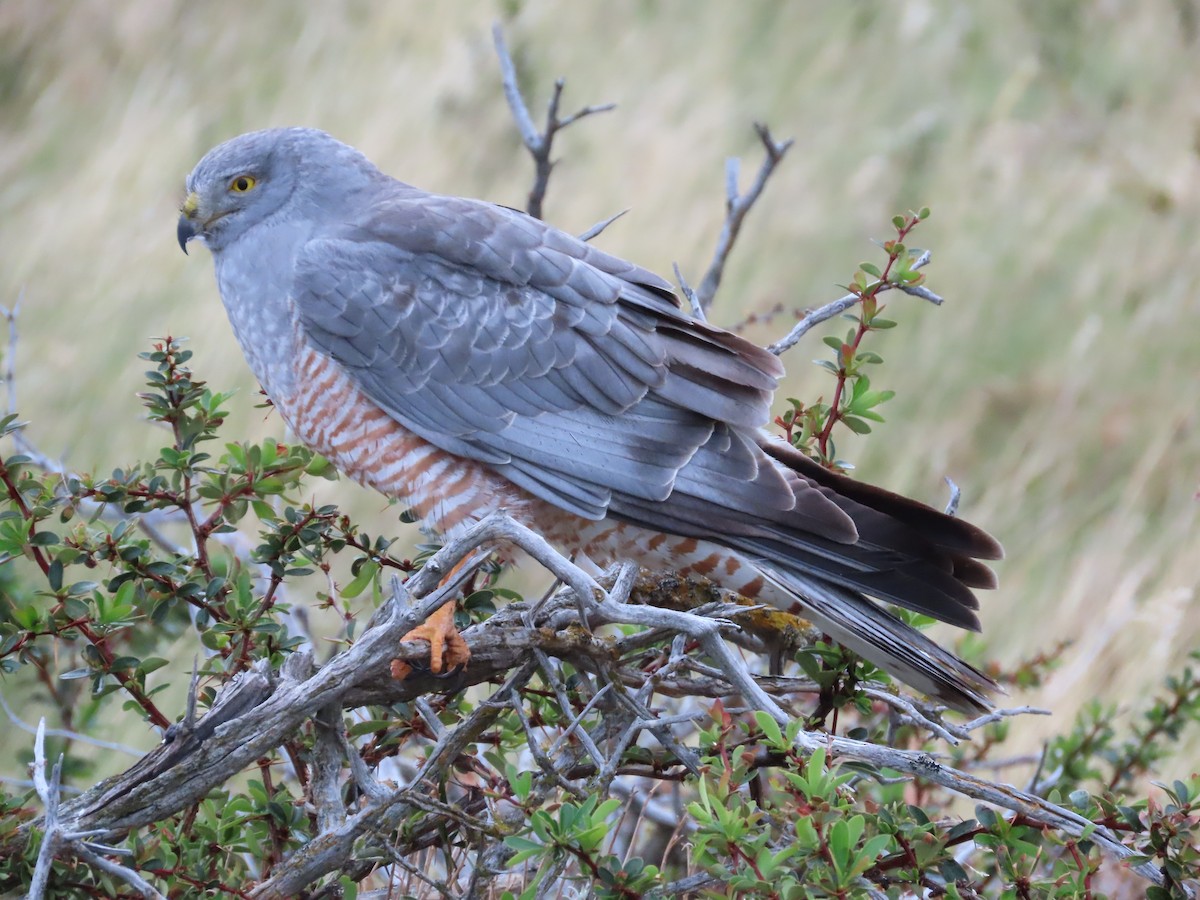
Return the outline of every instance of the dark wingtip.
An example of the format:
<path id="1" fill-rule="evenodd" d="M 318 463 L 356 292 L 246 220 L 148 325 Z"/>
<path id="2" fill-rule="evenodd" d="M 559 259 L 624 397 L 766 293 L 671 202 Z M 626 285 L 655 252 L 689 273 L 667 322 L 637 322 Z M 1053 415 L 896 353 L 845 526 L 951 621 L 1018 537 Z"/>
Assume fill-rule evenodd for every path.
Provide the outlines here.
<path id="1" fill-rule="evenodd" d="M 763 440 L 759 444 L 764 451 L 799 474 L 856 502 L 920 529 L 924 537 L 947 550 L 977 559 L 998 560 L 1003 558 L 1004 552 L 999 542 L 984 530 L 961 519 L 950 516 L 925 504 L 879 487 L 838 474 L 824 468 L 788 444 L 775 440 Z"/>
<path id="2" fill-rule="evenodd" d="M 966 587 L 989 590 L 998 588 L 998 580 L 994 572 L 991 568 L 976 560 L 963 556 L 955 556 L 953 560 L 953 576 Z"/>

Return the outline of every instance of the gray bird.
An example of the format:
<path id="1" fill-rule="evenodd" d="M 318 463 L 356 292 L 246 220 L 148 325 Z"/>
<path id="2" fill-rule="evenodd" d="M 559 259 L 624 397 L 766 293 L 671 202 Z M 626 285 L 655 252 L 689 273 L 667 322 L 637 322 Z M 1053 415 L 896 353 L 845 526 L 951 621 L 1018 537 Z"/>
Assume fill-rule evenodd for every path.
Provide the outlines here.
<path id="1" fill-rule="evenodd" d="M 429 194 L 383 174 L 360 152 L 317 130 L 293 128 L 248 133 L 211 149 L 189 176 L 177 232 L 181 247 L 200 239 L 212 252 L 221 297 L 248 362 L 275 406 L 299 439 L 355 479 L 405 503 L 438 532 L 451 535 L 501 507 L 577 559 L 602 567 L 626 559 L 651 569 L 697 573 L 750 598 L 788 609 L 799 606 L 817 627 L 908 683 L 959 710 L 984 711 L 995 682 L 868 599 L 877 598 L 968 629 L 979 629 L 973 588 L 993 588 L 996 579 L 981 559 L 1000 559 L 1001 547 L 981 529 L 908 499 L 826 470 L 763 429 L 783 366 L 773 354 L 684 312 L 669 282 L 527 215 L 485 202 Z M 470 657 L 446 608 L 410 636 L 429 640 L 434 671 Z"/>

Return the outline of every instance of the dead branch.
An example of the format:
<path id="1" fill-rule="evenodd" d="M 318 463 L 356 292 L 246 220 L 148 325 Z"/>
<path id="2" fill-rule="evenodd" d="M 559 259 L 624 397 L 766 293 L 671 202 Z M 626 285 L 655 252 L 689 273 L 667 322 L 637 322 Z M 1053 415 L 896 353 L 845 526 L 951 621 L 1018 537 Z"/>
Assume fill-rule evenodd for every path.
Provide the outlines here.
<path id="1" fill-rule="evenodd" d="M 705 313 L 710 309 L 721 281 L 726 263 L 747 214 L 761 195 L 766 183 L 793 143 L 793 138 L 778 142 L 774 140 L 767 125 L 755 122 L 755 130 L 765 150 L 765 157 L 753 182 L 745 194 L 739 193 L 740 159 L 733 157 L 728 160 L 726 166 L 726 215 L 712 260 L 696 292 L 699 308 Z"/>
<path id="2" fill-rule="evenodd" d="M 539 132 L 533 121 L 517 82 L 516 69 L 506 44 L 500 24 L 493 25 L 493 39 L 501 70 L 505 96 L 525 146 L 533 158 L 535 169 L 534 183 L 528 195 L 526 211 L 535 218 L 543 218 L 543 205 L 550 175 L 555 163 L 551 158 L 553 142 L 557 133 L 582 118 L 614 109 L 613 103 L 586 106 L 565 118 L 559 118 L 559 105 L 566 81 L 561 77 L 556 79 L 547 110 L 544 130 Z M 599 226 L 596 234 L 614 219 L 610 219 Z"/>

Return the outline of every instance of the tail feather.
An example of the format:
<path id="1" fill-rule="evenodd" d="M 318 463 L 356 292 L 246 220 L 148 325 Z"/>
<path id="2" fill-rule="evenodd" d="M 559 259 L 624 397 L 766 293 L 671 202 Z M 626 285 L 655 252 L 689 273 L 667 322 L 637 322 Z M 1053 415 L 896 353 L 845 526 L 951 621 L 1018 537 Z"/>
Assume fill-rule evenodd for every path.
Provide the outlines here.
<path id="1" fill-rule="evenodd" d="M 995 588 L 997 578 L 983 560 L 1003 558 L 1001 546 L 982 529 L 913 500 L 828 471 L 782 441 L 760 432 L 746 438 L 758 471 L 746 479 L 740 455 L 736 475 L 727 472 L 724 457 L 732 445 L 718 432 L 678 473 L 669 497 L 656 501 L 614 492 L 608 514 L 651 530 L 701 539 L 736 550 L 777 588 L 764 594 L 789 605 L 792 597 L 806 607 L 806 615 L 830 635 L 908 683 L 955 708 L 973 713 L 990 708 L 985 695 L 999 689 L 991 679 L 903 622 L 868 598 L 901 606 L 966 629 L 979 630 L 978 601 L 973 590 Z"/>
<path id="2" fill-rule="evenodd" d="M 926 538 L 957 554 L 978 559 L 999 560 L 1004 558 L 1003 548 L 992 536 L 978 527 L 914 500 L 868 483 L 849 478 L 825 468 L 782 440 L 771 438 L 760 442 L 760 447 L 770 456 L 802 477 L 829 489 L 832 495 L 873 509 L 914 528 Z"/>
<path id="3" fill-rule="evenodd" d="M 940 646 L 931 639 L 856 592 L 816 579 L 784 571 L 767 564 L 759 564 L 759 571 L 778 588 L 801 599 L 807 617 L 819 628 L 839 642 L 908 684 L 956 710 L 971 715 L 985 713 L 993 708 L 987 696 L 1003 690 L 993 679 Z"/>

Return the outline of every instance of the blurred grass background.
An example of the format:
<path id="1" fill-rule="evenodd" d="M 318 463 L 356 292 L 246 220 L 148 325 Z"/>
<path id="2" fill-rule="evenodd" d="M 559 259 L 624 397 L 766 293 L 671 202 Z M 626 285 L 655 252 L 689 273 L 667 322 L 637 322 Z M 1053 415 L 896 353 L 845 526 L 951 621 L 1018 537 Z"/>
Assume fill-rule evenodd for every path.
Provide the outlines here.
<path id="1" fill-rule="evenodd" d="M 888 360 L 874 384 L 899 392 L 872 438 L 840 446 L 865 478 L 940 505 L 948 475 L 964 489 L 963 513 L 996 533 L 1008 548 L 1000 592 L 983 598 L 986 647 L 1007 666 L 1068 640 L 1074 641 L 1044 689 L 1011 699 L 1053 708 L 1056 717 L 1019 723 L 1014 749 L 1030 749 L 1093 697 L 1131 706 L 1200 643 L 1197 600 L 1200 346 L 1200 90 L 1196 0 L 1135 4 L 1029 0 L 1004 4 L 759 2 L 431 3 L 133 2 L 12 0 L 0 5 L 0 303 L 24 294 L 18 362 L 19 405 L 33 441 L 77 469 L 108 469 L 156 449 L 161 436 L 140 422 L 141 352 L 155 334 L 189 335 L 199 374 L 220 390 L 238 385 L 229 439 L 283 434 L 278 418 L 265 416 L 222 312 L 206 253 L 179 254 L 173 229 L 184 176 L 210 145 L 243 131 L 292 123 L 318 126 L 361 148 L 386 171 L 426 188 L 523 206 L 531 171 L 502 96 L 488 27 L 501 19 L 532 103 L 540 112 L 554 76 L 567 76 L 566 109 L 612 100 L 619 109 L 566 131 L 546 208 L 549 220 L 575 233 L 627 206 L 633 210 L 597 243 L 666 275 L 675 261 L 694 284 L 704 272 L 723 213 L 723 159 L 740 154 L 747 179 L 760 161 L 752 120 L 797 143 L 749 220 L 726 276 L 713 318 L 727 324 L 774 305 L 813 307 L 836 297 L 860 260 L 880 257 L 867 239 L 887 237 L 891 214 L 928 204 L 934 212 L 914 242 L 935 249 L 928 285 L 949 299 L 943 309 L 891 297 L 898 328 L 871 344 Z M 785 357 L 791 374 L 781 395 L 814 399 L 831 386 L 809 360 L 826 352 L 814 334 Z M 397 531 L 396 509 L 342 481 L 319 497 L 360 511 L 372 533 Z M 791 323 L 783 319 L 750 330 L 763 343 L 779 337 Z M 19 684 L 5 689 L 35 717 L 35 703 Z"/>

